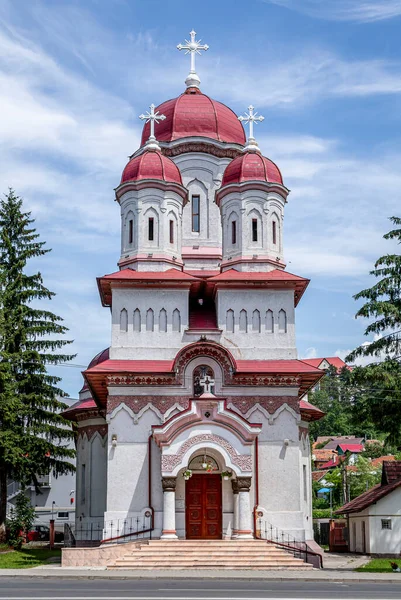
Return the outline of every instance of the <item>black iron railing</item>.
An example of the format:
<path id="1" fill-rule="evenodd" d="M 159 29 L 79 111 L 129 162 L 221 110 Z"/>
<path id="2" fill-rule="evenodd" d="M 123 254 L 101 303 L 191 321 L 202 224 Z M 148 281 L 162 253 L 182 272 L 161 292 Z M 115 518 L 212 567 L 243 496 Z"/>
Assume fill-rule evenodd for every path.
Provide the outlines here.
<path id="1" fill-rule="evenodd" d="M 82 521 L 77 521 L 75 525 L 69 526 L 67 531 L 65 531 L 65 547 L 86 546 L 98 546 L 102 544 L 113 543 L 122 543 L 131 541 L 137 539 L 151 539 L 152 531 L 154 530 L 153 519 L 153 512 L 147 511 L 144 515 L 135 517 L 105 521 L 104 520 L 88 522 Z"/>
<path id="2" fill-rule="evenodd" d="M 299 558 L 305 562 L 309 563 L 318 568 L 322 568 L 323 567 L 321 555 L 311 550 L 305 540 L 301 540 L 287 532 L 280 530 L 267 521 L 261 518 L 257 518 L 256 536 L 258 539 L 262 539 L 283 549 L 292 554 L 295 558 Z"/>

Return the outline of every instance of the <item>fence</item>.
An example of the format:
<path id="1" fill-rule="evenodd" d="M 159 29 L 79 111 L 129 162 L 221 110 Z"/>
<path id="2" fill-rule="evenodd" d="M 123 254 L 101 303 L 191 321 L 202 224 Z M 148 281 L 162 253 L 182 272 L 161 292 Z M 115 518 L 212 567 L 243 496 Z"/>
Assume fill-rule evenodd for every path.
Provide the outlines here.
<path id="1" fill-rule="evenodd" d="M 65 523 L 65 546 L 70 547 L 97 546 L 108 543 L 123 543 L 138 539 L 151 539 L 153 528 L 153 517 L 151 512 L 147 511 L 144 515 L 140 516 L 106 521 L 88 522 L 77 521 L 72 527 Z"/>
<path id="2" fill-rule="evenodd" d="M 265 520 L 259 518 L 257 521 L 257 527 L 256 536 L 257 538 L 266 540 L 268 543 L 272 543 L 292 554 L 295 558 L 299 558 L 305 562 L 309 563 L 318 568 L 322 568 L 322 559 L 321 555 L 310 550 L 307 543 L 303 540 L 297 539 L 297 537 L 287 532 L 280 530 Z"/>

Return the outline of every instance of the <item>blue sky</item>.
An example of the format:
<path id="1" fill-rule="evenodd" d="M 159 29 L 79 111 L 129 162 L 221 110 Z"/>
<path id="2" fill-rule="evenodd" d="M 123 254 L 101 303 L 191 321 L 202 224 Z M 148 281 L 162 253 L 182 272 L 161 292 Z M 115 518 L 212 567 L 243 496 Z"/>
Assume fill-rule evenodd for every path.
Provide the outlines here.
<path id="1" fill-rule="evenodd" d="M 207 0 L 197 3 L 179 0 L 0 0 L 0 191 L 14 187 L 36 219 L 37 228 L 53 250 L 39 264 L 47 285 L 58 294 L 51 304 L 52 310 L 64 317 L 77 356 L 73 365 L 86 365 L 93 355 L 110 344 L 110 315 L 100 304 L 95 277 L 115 270 L 119 254 L 119 208 L 112 196 L 128 156 L 138 148 L 141 126 L 138 116 L 153 102 L 157 104 L 182 92 L 190 60 L 175 49 L 193 27 L 211 49 L 196 61 L 204 92 L 227 104 L 240 115 L 251 102 L 266 119 L 255 131 L 263 153 L 278 163 L 291 193 L 285 215 L 285 252 L 288 270 L 312 280 L 297 310 L 297 338 L 300 357 L 342 355 L 365 340 L 363 331 L 366 324 L 353 318 L 358 306 L 351 296 L 374 282 L 368 273 L 379 255 L 396 250 L 396 246 L 381 237 L 391 227 L 387 217 L 400 213 L 401 166 L 401 0 L 249 0 L 245 2 Z M 76 397 L 81 384 L 80 366 L 58 367 L 65 391 Z"/>

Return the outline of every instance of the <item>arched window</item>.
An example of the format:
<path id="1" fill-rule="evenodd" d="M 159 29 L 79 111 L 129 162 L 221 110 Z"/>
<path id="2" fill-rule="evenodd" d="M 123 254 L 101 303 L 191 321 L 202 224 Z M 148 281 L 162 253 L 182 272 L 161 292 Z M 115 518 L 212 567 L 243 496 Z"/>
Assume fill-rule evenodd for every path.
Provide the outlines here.
<path id="1" fill-rule="evenodd" d="M 141 314 L 139 309 L 138 308 L 134 310 L 133 317 L 133 328 L 135 332 L 140 332 L 141 330 Z"/>
<path id="2" fill-rule="evenodd" d="M 154 331 L 154 313 L 152 309 L 148 309 L 147 313 L 146 314 L 146 330 L 149 331 Z"/>
<path id="3" fill-rule="evenodd" d="M 253 332 L 255 332 L 260 333 L 261 329 L 261 322 L 259 309 L 258 311 L 257 309 L 253 311 L 252 320 L 252 328 Z"/>
<path id="4" fill-rule="evenodd" d="M 226 331 L 232 333 L 234 333 L 234 327 L 235 329 L 234 320 L 234 312 L 232 309 L 228 309 L 226 313 Z"/>
<path id="5" fill-rule="evenodd" d="M 173 312 L 172 319 L 172 328 L 174 332 L 180 332 L 181 330 L 181 320 L 180 311 L 177 309 L 176 308 Z"/>
<path id="6" fill-rule="evenodd" d="M 273 311 L 269 309 L 269 310 L 266 311 L 266 318 L 265 322 L 266 332 L 269 333 L 274 333 L 274 324 Z"/>
<path id="7" fill-rule="evenodd" d="M 121 310 L 120 315 L 120 331 L 125 332 L 129 331 L 128 330 L 128 314 L 126 309 L 125 308 Z"/>
<path id="8" fill-rule="evenodd" d="M 215 387 L 214 373 L 210 366 L 202 365 L 195 368 L 193 372 L 193 392 L 194 396 L 200 396 L 204 393 L 210 393 L 214 394 Z"/>
<path id="9" fill-rule="evenodd" d="M 162 332 L 167 332 L 167 313 L 165 309 L 164 308 L 160 310 L 159 317 L 159 331 Z"/>
<path id="10" fill-rule="evenodd" d="M 248 327 L 247 311 L 243 309 L 240 311 L 239 328 L 241 332 L 243 332 L 247 333 Z"/>
<path id="11" fill-rule="evenodd" d="M 279 332 L 282 333 L 286 333 L 287 331 L 287 318 L 286 313 L 282 308 L 279 312 L 278 318 Z"/>

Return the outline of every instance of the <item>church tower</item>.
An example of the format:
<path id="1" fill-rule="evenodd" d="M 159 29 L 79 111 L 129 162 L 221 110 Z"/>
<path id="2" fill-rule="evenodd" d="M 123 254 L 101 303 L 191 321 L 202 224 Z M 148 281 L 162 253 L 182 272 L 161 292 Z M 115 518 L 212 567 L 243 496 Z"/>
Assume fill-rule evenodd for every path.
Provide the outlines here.
<path id="1" fill-rule="evenodd" d="M 140 117 L 145 122 L 140 145 L 127 163 L 115 193 L 121 209 L 121 252 L 116 272 L 97 278 L 102 305 L 111 309 L 111 347 L 98 354 L 83 374 L 85 381 L 78 404 L 67 413 L 77 424 L 77 508 L 82 534 L 77 540 L 86 543 L 84 530 L 101 530 L 101 540 L 134 539 L 142 532 L 155 538 L 199 540 L 252 539 L 275 530 L 280 538 L 310 544 L 313 540 L 309 423 L 322 417 L 322 413 L 305 400 L 306 392 L 322 377 L 322 371 L 297 359 L 294 312 L 310 280 L 285 271 L 283 243 L 283 213 L 289 192 L 277 164 L 262 155 L 253 135 L 253 126 L 264 119 L 250 106 L 245 117 L 238 117 L 230 108 L 202 93 L 194 56 L 209 48 L 191 35 L 178 49 L 190 54 L 191 62 L 184 92 L 174 99 L 167 100 Z M 250 125 L 248 141 L 242 122 Z"/>

